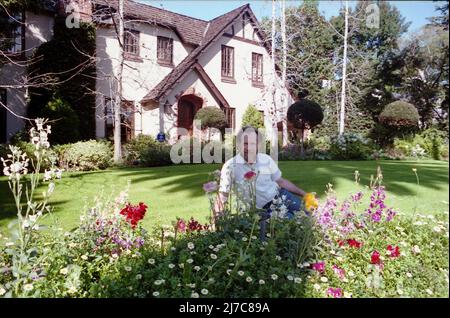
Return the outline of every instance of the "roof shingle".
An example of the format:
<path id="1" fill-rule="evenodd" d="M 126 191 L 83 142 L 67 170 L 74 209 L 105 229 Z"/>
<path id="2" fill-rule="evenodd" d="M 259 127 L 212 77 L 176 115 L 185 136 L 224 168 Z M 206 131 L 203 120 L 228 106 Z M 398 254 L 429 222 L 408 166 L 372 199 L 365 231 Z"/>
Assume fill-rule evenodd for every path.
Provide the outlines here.
<path id="1" fill-rule="evenodd" d="M 170 28 L 175 28 L 177 32 L 181 37 L 183 42 L 190 44 L 197 45 L 201 43 L 203 36 L 205 30 L 208 22 L 206 21 L 190 17 L 158 8 L 149 5 L 136 2 L 129 0 L 125 0 L 124 5 L 124 12 L 125 16 L 137 19 L 144 20 L 148 22 L 166 26 Z M 110 7 L 114 10 L 117 10 L 118 4 L 118 0 L 93 0 L 93 5 L 100 6 Z"/>
<path id="2" fill-rule="evenodd" d="M 227 26 L 238 17 L 239 15 L 250 6 L 247 4 L 214 19 L 209 22 L 203 39 L 199 46 L 194 50 L 175 68 L 143 98 L 141 102 L 156 101 L 158 100 L 179 81 L 186 72 L 188 70 L 193 67 L 202 51 L 205 50 L 208 45 L 219 36 L 220 36 Z"/>

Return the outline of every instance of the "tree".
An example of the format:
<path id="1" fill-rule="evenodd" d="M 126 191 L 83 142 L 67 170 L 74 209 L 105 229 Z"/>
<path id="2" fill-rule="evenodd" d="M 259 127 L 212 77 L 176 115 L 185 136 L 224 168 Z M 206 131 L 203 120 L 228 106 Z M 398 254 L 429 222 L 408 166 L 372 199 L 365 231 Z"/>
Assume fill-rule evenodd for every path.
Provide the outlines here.
<path id="1" fill-rule="evenodd" d="M 311 129 L 318 125 L 323 121 L 324 115 L 322 109 L 319 104 L 313 101 L 305 99 L 301 99 L 295 103 L 290 106 L 287 113 L 287 119 L 295 128 L 300 129 L 301 139 L 301 153 L 303 156 L 303 151 L 304 131 L 307 129 Z"/>
<path id="2" fill-rule="evenodd" d="M 242 122 L 242 126 L 251 126 L 257 129 L 260 128 L 264 128 L 264 118 L 263 114 L 259 111 L 258 111 L 254 105 L 249 105 L 246 110 L 246 111 L 243 116 Z"/>
<path id="3" fill-rule="evenodd" d="M 305 1 L 299 6 L 290 6 L 281 11 L 281 16 L 275 20 L 275 28 L 271 24 L 271 20 L 265 16 L 262 20 L 261 24 L 266 33 L 271 33 L 274 28 L 275 60 L 280 61 L 286 60 L 286 67 L 281 69 L 281 74 L 286 73 L 286 84 L 294 95 L 300 98 L 306 98 L 317 101 L 324 109 L 326 121 L 332 123 L 326 127 L 334 130 L 336 126 L 334 119 L 336 114 L 335 95 L 335 88 L 332 84 L 334 80 L 334 72 L 333 57 L 334 47 L 332 35 L 333 31 L 326 19 L 320 12 L 318 8 L 318 1 Z M 283 24 L 283 11 L 286 20 Z"/>
<path id="4" fill-rule="evenodd" d="M 216 107 L 211 106 L 209 107 L 204 107 L 199 110 L 195 115 L 195 119 L 201 121 L 201 128 L 202 130 L 210 128 L 215 128 L 223 132 L 224 128 L 228 125 L 225 114 L 222 110 Z M 208 140 L 210 140 L 211 135 L 211 131 L 209 131 L 209 135 Z"/>
<path id="5" fill-rule="evenodd" d="M 380 68 L 386 57 L 391 57 L 393 52 L 398 49 L 401 35 L 407 31 L 409 25 L 401 15 L 396 7 L 385 1 L 370 2 L 366 1 L 358 1 L 354 9 L 348 9 L 348 49 L 346 61 L 347 65 L 347 72 L 345 82 L 346 90 L 345 103 L 341 100 L 345 108 L 345 127 L 352 131 L 359 132 L 367 132 L 376 121 L 378 116 L 386 102 L 394 101 L 389 94 L 392 75 L 398 69 L 394 68 L 388 75 Z M 337 50 L 335 55 L 336 77 L 340 79 L 339 86 L 343 87 L 341 65 L 345 62 L 341 57 L 344 49 L 345 11 L 338 16 L 331 19 L 331 24 L 335 31 L 333 40 L 337 45 Z M 371 23 L 369 14 L 377 14 L 379 23 Z M 372 8 L 378 9 L 371 13 Z M 367 114 L 372 114 L 372 120 Z M 386 66 L 391 65 L 386 62 Z"/>

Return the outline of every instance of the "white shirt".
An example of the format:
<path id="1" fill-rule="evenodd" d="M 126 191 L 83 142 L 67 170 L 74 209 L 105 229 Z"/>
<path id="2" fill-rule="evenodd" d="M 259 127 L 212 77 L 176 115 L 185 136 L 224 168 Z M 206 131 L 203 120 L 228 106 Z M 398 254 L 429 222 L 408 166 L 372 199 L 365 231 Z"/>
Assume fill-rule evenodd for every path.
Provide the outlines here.
<path id="1" fill-rule="evenodd" d="M 257 173 L 256 186 L 256 207 L 260 209 L 269 202 L 273 200 L 278 193 L 279 187 L 276 182 L 281 178 L 281 172 L 274 160 L 269 155 L 258 152 L 256 162 L 252 164 L 247 163 L 242 156 L 238 154 L 226 162 L 221 170 L 221 174 L 219 190 L 221 192 L 230 193 L 232 185 L 241 184 L 244 182 L 244 175 L 250 171 Z"/>

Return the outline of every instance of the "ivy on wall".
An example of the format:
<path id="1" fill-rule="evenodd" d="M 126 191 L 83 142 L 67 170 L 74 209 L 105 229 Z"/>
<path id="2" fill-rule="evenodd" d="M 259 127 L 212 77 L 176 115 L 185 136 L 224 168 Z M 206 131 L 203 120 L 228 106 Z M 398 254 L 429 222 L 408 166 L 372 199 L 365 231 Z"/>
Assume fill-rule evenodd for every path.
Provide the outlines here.
<path id="1" fill-rule="evenodd" d="M 38 82 L 29 91 L 29 101 L 28 114 L 31 118 L 41 116 L 46 105 L 57 97 L 63 100 L 75 111 L 79 119 L 78 132 L 73 133 L 83 140 L 95 138 L 95 97 L 96 75 L 95 52 L 95 26 L 90 23 L 81 22 L 79 28 L 66 28 L 65 18 L 55 18 L 53 39 L 43 44 L 34 52 L 33 57 L 37 62 L 31 64 L 28 69 L 29 78 Z"/>

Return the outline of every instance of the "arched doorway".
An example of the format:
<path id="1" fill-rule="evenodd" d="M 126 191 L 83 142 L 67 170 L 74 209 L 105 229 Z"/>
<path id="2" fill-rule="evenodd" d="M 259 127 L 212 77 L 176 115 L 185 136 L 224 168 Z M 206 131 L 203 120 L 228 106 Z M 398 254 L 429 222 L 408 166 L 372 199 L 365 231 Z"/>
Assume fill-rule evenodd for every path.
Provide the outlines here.
<path id="1" fill-rule="evenodd" d="M 177 127 L 186 129 L 191 136 L 193 129 L 193 122 L 196 112 L 201 108 L 203 103 L 203 99 L 195 95 L 185 95 L 181 97 L 178 101 L 178 116 Z"/>

